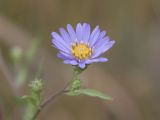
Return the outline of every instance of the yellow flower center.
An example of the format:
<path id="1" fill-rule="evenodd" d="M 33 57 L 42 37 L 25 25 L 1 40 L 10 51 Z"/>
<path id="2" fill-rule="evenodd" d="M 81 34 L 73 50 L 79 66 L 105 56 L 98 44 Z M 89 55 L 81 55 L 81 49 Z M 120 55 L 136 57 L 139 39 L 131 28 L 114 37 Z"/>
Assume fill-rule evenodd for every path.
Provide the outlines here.
<path id="1" fill-rule="evenodd" d="M 81 60 L 82 60 L 86 59 L 90 57 L 92 53 L 92 49 L 87 45 L 83 43 L 75 43 L 77 44 L 73 44 L 72 47 L 72 53 L 76 59 Z"/>

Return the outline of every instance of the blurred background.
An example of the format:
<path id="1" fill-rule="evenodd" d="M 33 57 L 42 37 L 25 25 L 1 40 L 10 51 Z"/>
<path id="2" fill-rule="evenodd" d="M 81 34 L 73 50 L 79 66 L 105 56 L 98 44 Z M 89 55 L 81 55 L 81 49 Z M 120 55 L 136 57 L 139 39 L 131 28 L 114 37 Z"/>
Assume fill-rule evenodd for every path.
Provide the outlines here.
<path id="1" fill-rule="evenodd" d="M 74 26 L 79 22 L 86 22 L 91 24 L 92 28 L 99 25 L 102 30 L 106 30 L 111 39 L 116 40 L 116 45 L 103 55 L 110 60 L 106 63 L 99 63 L 90 65 L 89 67 L 81 76 L 83 80 L 83 86 L 99 90 L 112 96 L 115 100 L 111 101 L 107 101 L 85 96 L 70 97 L 64 95 L 59 97 L 42 110 L 37 120 L 121 120 L 159 120 L 160 118 L 160 63 L 160 0 L 0 0 L 0 120 L 21 120 L 25 110 L 20 108 L 23 106 L 15 96 L 21 96 L 30 92 L 27 85 L 30 81 L 34 79 L 39 68 L 42 67 L 42 72 L 41 76 L 45 83 L 45 88 L 43 95 L 46 97 L 53 94 L 64 86 L 64 84 L 70 80 L 72 76 L 72 66 L 63 64 L 61 60 L 56 57 L 57 50 L 51 46 L 51 37 L 50 33 L 53 31 L 58 31 L 58 27 L 65 27 L 68 22 Z"/>

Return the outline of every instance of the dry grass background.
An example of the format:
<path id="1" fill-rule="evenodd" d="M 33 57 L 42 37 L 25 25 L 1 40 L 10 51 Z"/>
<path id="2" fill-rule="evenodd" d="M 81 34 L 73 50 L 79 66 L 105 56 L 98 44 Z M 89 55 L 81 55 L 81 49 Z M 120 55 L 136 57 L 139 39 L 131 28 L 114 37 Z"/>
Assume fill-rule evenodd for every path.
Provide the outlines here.
<path id="1" fill-rule="evenodd" d="M 56 50 L 50 46 L 50 41 L 51 37 L 50 35 L 51 31 L 57 31 L 59 27 L 64 27 L 68 22 L 74 25 L 78 22 L 89 22 L 93 27 L 100 24 L 100 28 L 107 30 L 108 34 L 111 38 L 116 40 L 116 45 L 103 56 L 109 57 L 109 62 L 101 64 L 101 63 L 91 65 L 82 75 L 84 86 L 100 90 L 113 96 L 114 100 L 110 102 L 84 96 L 73 97 L 61 96 L 51 103 L 43 110 L 38 118 L 40 120 L 120 120 L 160 120 L 160 91 L 160 72 L 160 57 L 159 53 L 160 49 L 160 1 L 156 0 L 76 0 L 0 0 L 0 49 L 6 60 L 5 64 L 9 66 L 9 70 L 12 75 L 13 69 L 8 56 L 9 49 L 15 46 L 19 46 L 25 52 L 32 43 L 33 38 L 38 38 L 42 39 L 43 44 L 40 48 L 32 64 L 29 68 L 29 74 L 28 81 L 32 80 L 37 68 L 41 63 L 41 59 L 44 59 L 42 76 L 45 82 L 45 87 L 44 96 L 47 96 L 58 90 L 71 78 L 72 70 L 71 66 L 62 64 L 60 60 L 56 56 Z M 0 66 L 0 120 L 20 120 L 20 114 L 23 113 L 15 103 L 14 98 L 14 93 L 7 81 L 7 77 L 4 73 L 4 69 Z M 28 93 L 26 86 L 18 89 L 20 95 Z"/>

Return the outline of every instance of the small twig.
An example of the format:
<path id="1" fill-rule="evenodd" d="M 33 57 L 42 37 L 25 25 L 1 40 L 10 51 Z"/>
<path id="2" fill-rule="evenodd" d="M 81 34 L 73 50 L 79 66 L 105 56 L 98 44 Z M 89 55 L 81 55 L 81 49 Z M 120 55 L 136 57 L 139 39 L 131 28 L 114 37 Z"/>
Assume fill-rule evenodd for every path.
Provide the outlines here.
<path id="1" fill-rule="evenodd" d="M 41 111 L 46 105 L 47 107 L 47 104 L 51 102 L 53 100 L 58 96 L 68 91 L 65 89 L 68 87 L 69 83 L 67 83 L 62 89 L 58 91 L 54 94 L 49 97 L 43 102 L 42 103 L 40 107 L 36 112 L 32 120 L 35 120 Z"/>

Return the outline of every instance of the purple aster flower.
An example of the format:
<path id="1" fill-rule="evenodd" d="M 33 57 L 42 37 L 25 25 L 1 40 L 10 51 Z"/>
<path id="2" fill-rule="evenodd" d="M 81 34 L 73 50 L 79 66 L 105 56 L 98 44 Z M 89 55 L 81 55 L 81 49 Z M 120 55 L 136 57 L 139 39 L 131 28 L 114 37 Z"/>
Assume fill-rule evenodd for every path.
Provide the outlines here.
<path id="1" fill-rule="evenodd" d="M 105 31 L 100 31 L 99 26 L 96 26 L 92 32 L 90 26 L 90 25 L 86 23 L 80 24 L 82 23 L 78 23 L 75 31 L 73 28 L 70 24 L 67 24 L 67 32 L 64 28 L 60 28 L 59 30 L 60 34 L 53 32 L 51 33 L 53 38 L 52 39 L 52 45 L 59 50 L 59 53 L 56 55 L 60 58 L 63 59 L 65 64 L 77 65 L 78 66 L 82 69 L 84 69 L 87 64 L 90 64 L 94 62 L 105 62 L 109 59 L 99 56 L 111 48 L 115 42 L 116 41 L 111 41 L 109 37 L 107 36 Z"/>

